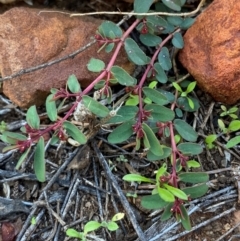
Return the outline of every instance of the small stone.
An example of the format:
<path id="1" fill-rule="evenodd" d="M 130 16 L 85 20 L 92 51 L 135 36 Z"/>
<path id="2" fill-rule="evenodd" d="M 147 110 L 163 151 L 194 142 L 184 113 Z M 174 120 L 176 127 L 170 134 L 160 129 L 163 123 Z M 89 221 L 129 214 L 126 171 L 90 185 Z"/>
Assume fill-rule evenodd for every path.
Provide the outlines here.
<path id="1" fill-rule="evenodd" d="M 179 55 L 179 59 L 182 64 L 196 80 L 198 84 L 204 91 L 208 93 L 217 101 L 227 104 L 235 104 L 240 98 L 240 39 L 239 35 L 240 23 L 240 1 L 232 0 L 215 0 L 203 13 L 198 16 L 196 21 L 192 27 L 187 31 L 184 37 L 185 46 Z"/>
<path id="2" fill-rule="evenodd" d="M 0 16 L 0 72 L 2 77 L 9 76 L 22 70 L 52 61 L 68 55 L 74 52 L 92 41 L 92 38 L 102 21 L 98 19 L 90 17 L 71 17 L 67 14 L 48 12 L 42 13 L 39 9 L 21 8 L 13 8 Z M 112 53 L 107 54 L 104 50 L 97 54 L 99 45 L 95 44 L 73 58 L 69 58 L 61 62 L 27 74 L 24 74 L 10 80 L 4 81 L 3 86 L 3 93 L 17 105 L 23 108 L 44 103 L 46 97 L 49 93 L 51 88 L 60 88 L 65 86 L 69 75 L 75 74 L 79 81 L 82 87 L 86 87 L 96 78 L 97 74 L 87 71 L 87 64 L 91 57 L 97 58 L 103 60 L 106 64 L 110 60 Z M 126 55 L 123 50 L 117 59 L 116 64 L 121 66 L 131 73 L 134 67 L 128 60 Z"/>

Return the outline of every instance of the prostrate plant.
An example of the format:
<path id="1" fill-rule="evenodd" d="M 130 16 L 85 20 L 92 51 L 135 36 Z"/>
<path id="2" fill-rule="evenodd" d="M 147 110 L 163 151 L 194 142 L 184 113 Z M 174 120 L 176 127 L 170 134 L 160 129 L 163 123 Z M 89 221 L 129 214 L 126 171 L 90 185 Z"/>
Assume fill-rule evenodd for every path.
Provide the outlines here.
<path id="1" fill-rule="evenodd" d="M 162 85 L 170 81 L 169 72 L 172 68 L 171 54 L 166 46 L 171 45 L 172 49 L 181 49 L 184 45 L 182 35 L 182 31 L 190 27 L 195 19 L 188 17 L 184 18 L 173 16 L 164 17 L 158 16 L 144 16 L 148 11 L 167 12 L 180 11 L 186 0 L 171 0 L 154 3 L 149 0 L 134 0 L 134 12 L 144 14 L 136 19 L 124 33 L 116 24 L 109 21 L 103 22 L 99 27 L 95 37 L 100 48 L 108 53 L 112 52 L 112 57 L 108 64 L 98 59 L 91 58 L 87 66 L 88 70 L 100 74 L 86 89 L 82 90 L 75 76 L 71 75 L 68 79 L 65 89 L 52 89 L 46 101 L 46 108 L 49 119 L 53 122 L 46 128 L 41 127 L 40 120 L 35 106 L 30 107 L 27 113 L 27 125 L 21 129 L 23 134 L 8 132 L 4 132 L 1 138 L 4 142 L 11 144 L 4 150 L 16 149 L 23 153 L 16 168 L 19 168 L 30 152 L 31 148 L 36 145 L 34 157 L 34 170 L 39 181 L 45 181 L 45 162 L 44 157 L 45 141 L 49 137 L 46 135 L 53 131 L 50 142 L 52 144 L 61 141 L 66 141 L 75 146 L 83 144 L 100 129 L 103 124 L 113 124 L 122 123 L 112 131 L 108 137 L 108 141 L 112 143 L 122 143 L 134 135 L 136 142 L 136 151 L 144 150 L 149 161 L 163 161 L 162 166 L 156 171 L 156 180 L 135 176 L 130 176 L 131 181 L 141 181 L 153 183 L 155 187 L 152 195 L 143 198 L 142 205 L 149 208 L 165 208 L 163 219 L 169 218 L 172 213 L 181 221 L 186 229 L 190 229 L 190 222 L 184 205 L 189 199 L 204 195 L 207 190 L 206 183 L 209 177 L 203 173 L 193 173 L 189 172 L 192 167 L 199 167 L 198 163 L 189 157 L 200 154 L 202 150 L 202 146 L 196 143 L 198 135 L 191 125 L 181 118 L 184 112 L 195 112 L 199 107 L 199 103 L 191 94 L 195 86 L 195 82 L 184 81 L 178 84 L 174 83 L 175 93 L 161 89 Z M 125 87 L 130 98 L 125 102 L 129 105 L 119 105 L 116 110 L 111 110 L 99 102 L 101 99 L 106 100 L 108 104 L 112 104 L 112 85 L 116 83 Z M 138 80 L 130 75 L 127 71 L 114 64 L 122 47 L 124 48 L 129 60 L 134 64 L 143 67 L 144 72 Z M 139 33 L 141 44 L 155 52 L 150 58 L 141 48 L 138 43 L 128 36 L 135 28 Z M 58 113 L 67 98 L 75 98 L 72 107 L 61 118 Z M 180 182 L 185 183 L 197 184 L 196 186 L 180 189 Z M 71 121 L 72 115 L 79 122 L 79 126 L 74 125 Z M 97 90 L 93 98 L 87 95 L 95 88 Z M 166 144 L 165 139 L 170 139 L 170 144 Z M 136 96 L 134 104 L 130 100 Z M 88 128 L 83 122 L 88 122 Z M 150 84 L 145 82 L 151 80 Z"/>
<path id="2" fill-rule="evenodd" d="M 113 218 L 109 221 L 98 222 L 96 221 L 90 221 L 85 224 L 83 232 L 79 232 L 74 229 L 67 229 L 66 233 L 69 237 L 78 238 L 79 240 L 86 241 L 88 233 L 95 231 L 101 227 L 108 229 L 110 231 L 116 231 L 119 227 L 117 223 L 116 222 L 120 220 L 124 217 L 124 213 L 117 213 L 117 214 L 113 216 Z"/>

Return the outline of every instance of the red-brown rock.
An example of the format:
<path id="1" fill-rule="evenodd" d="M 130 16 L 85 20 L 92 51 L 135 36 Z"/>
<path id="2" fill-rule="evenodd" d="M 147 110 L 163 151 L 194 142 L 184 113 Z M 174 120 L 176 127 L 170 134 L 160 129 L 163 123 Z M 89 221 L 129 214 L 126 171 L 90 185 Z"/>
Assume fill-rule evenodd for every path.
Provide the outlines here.
<path id="1" fill-rule="evenodd" d="M 59 13 L 43 13 L 39 14 L 40 10 L 25 8 L 14 8 L 0 15 L 0 72 L 3 77 L 11 75 L 21 70 L 39 65 L 66 56 L 84 46 L 90 42 L 102 20 L 87 17 L 71 18 L 67 15 Z M 25 74 L 3 83 L 3 92 L 16 104 L 21 107 L 28 107 L 33 104 L 39 105 L 43 103 L 51 88 L 57 88 L 64 87 L 67 79 L 69 75 L 75 74 L 80 82 L 82 87 L 86 87 L 97 75 L 88 71 L 86 66 L 91 57 L 102 59 L 106 63 L 110 60 L 111 54 L 107 54 L 103 51 L 97 53 L 98 48 L 97 43 L 75 57 L 63 61 L 59 63 L 31 73 Z M 117 64 L 122 66 L 131 68 L 126 56 L 122 53 L 117 60 Z"/>
<path id="2" fill-rule="evenodd" d="M 215 0 L 197 19 L 193 26 L 187 31 L 184 37 L 185 46 L 179 55 L 179 59 L 183 65 L 196 80 L 199 86 L 205 91 L 212 95 L 215 100 L 228 104 L 235 104 L 240 98 L 240 17 L 240 1 L 232 0 Z"/>

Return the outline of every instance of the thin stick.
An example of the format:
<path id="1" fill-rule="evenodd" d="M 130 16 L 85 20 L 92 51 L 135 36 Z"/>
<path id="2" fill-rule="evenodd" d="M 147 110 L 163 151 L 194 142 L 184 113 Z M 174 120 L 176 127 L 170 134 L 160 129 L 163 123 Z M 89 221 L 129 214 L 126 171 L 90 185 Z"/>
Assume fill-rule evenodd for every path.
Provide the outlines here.
<path id="1" fill-rule="evenodd" d="M 194 11 L 186 13 L 176 13 L 160 12 L 142 13 L 124 12 L 115 12 L 117 11 L 111 12 L 102 11 L 100 12 L 93 12 L 85 13 L 71 14 L 70 17 L 81 16 L 98 15 L 103 15 L 107 14 L 112 15 L 124 15 L 141 16 L 151 16 L 155 15 L 170 16 L 180 16 L 184 17 L 193 15 L 197 13 L 203 5 L 204 4 L 206 0 L 201 0 L 201 1 L 198 6 Z"/>

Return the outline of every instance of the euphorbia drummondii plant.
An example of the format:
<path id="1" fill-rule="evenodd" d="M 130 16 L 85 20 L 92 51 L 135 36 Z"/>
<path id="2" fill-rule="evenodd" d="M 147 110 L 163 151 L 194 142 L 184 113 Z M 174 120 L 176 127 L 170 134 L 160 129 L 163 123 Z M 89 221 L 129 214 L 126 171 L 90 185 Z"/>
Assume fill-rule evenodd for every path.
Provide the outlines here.
<path id="1" fill-rule="evenodd" d="M 190 222 L 184 204 L 190 199 L 204 195 L 207 191 L 208 176 L 206 174 L 189 172 L 190 168 L 199 167 L 199 163 L 189 158 L 202 152 L 202 147 L 196 143 L 198 135 L 189 123 L 181 119 L 184 111 L 191 112 L 196 111 L 199 106 L 198 101 L 190 95 L 195 86 L 195 83 L 182 82 L 181 84 L 173 84 L 175 94 L 164 90 L 160 87 L 170 81 L 168 71 L 172 69 L 172 63 L 167 45 L 177 49 L 183 48 L 182 30 L 189 28 L 195 20 L 189 17 L 185 18 L 173 16 L 164 17 L 158 16 L 144 16 L 152 6 L 151 11 L 180 11 L 186 0 L 174 0 L 157 2 L 153 4 L 154 0 L 134 0 L 134 12 L 144 14 L 136 19 L 125 32 L 117 25 L 109 21 L 103 22 L 99 27 L 95 36 L 96 41 L 100 49 L 112 54 L 111 60 L 107 64 L 98 59 L 91 58 L 87 66 L 88 70 L 99 74 L 86 89 L 82 90 L 75 76 L 71 75 L 68 79 L 65 89 L 52 89 L 46 101 L 46 108 L 48 116 L 52 123 L 46 128 L 41 127 L 40 120 L 35 106 L 30 107 L 27 113 L 27 125 L 21 130 L 24 134 L 18 134 L 10 132 L 4 132 L 1 139 L 10 144 L 5 150 L 16 149 L 23 153 L 17 165 L 18 169 L 29 153 L 32 147 L 36 145 L 34 159 L 34 169 L 39 181 L 45 181 L 44 142 L 51 137 L 51 144 L 60 141 L 67 141 L 71 144 L 76 145 L 85 144 L 88 138 L 84 135 L 86 128 L 82 124 L 81 129 L 71 122 L 72 115 L 77 116 L 76 112 L 84 112 L 97 120 L 99 125 L 110 123 L 123 123 L 112 131 L 107 140 L 112 143 L 122 143 L 132 136 L 136 137 L 136 151 L 141 149 L 146 152 L 148 160 L 152 162 L 163 160 L 162 165 L 156 172 L 155 180 L 139 175 L 131 174 L 125 176 L 123 180 L 149 182 L 154 184 L 152 195 L 142 198 L 143 207 L 154 209 L 159 208 L 165 208 L 162 218 L 164 220 L 170 217 L 172 213 L 182 222 L 185 228 L 190 229 Z M 99 102 L 100 99 L 107 99 L 108 104 L 112 103 L 112 83 L 124 86 L 128 89 L 129 95 L 125 105 L 120 106 L 117 111 L 111 111 Z M 145 67 L 144 72 L 137 80 L 121 67 L 114 65 L 121 48 L 124 48 L 129 60 L 136 65 Z M 129 35 L 135 28 L 139 33 L 139 39 L 141 43 L 155 52 L 150 58 Z M 58 111 L 67 98 L 75 98 L 72 106 L 63 117 L 58 116 Z M 179 182 L 197 184 L 180 190 Z M 87 95 L 95 88 L 97 90 L 94 98 Z M 170 139 L 170 145 L 163 142 L 166 138 Z M 150 84 L 145 82 L 151 80 Z M 187 91 L 183 91 L 186 86 Z"/>

